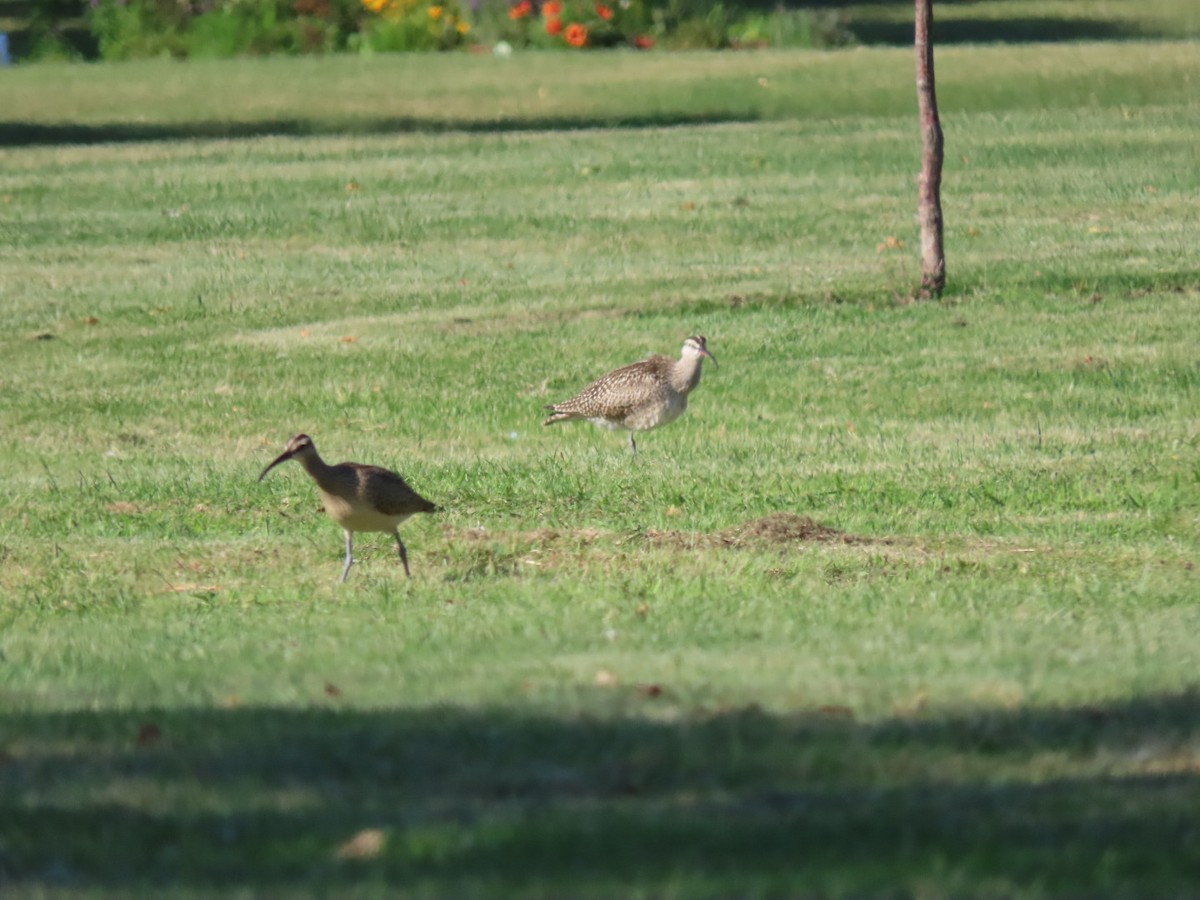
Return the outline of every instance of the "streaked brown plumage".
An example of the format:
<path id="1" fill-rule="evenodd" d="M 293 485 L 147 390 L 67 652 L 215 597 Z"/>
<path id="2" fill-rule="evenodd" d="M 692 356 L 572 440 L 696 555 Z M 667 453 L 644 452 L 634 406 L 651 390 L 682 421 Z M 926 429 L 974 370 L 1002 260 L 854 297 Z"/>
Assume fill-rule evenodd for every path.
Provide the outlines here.
<path id="1" fill-rule="evenodd" d="M 414 514 L 438 512 L 440 508 L 414 491 L 400 475 L 381 467 L 350 462 L 328 465 L 320 457 L 311 438 L 305 434 L 298 434 L 290 440 L 281 454 L 263 470 L 258 480 L 262 480 L 271 469 L 285 461 L 296 458 L 315 481 L 326 513 L 344 529 L 346 538 L 346 558 L 340 581 L 345 581 L 353 561 L 353 532 L 387 532 L 395 537 L 406 576 L 410 576 L 406 547 L 398 534 L 398 525 Z"/>
<path id="2" fill-rule="evenodd" d="M 716 359 L 707 349 L 705 336 L 692 336 L 685 340 L 678 361 L 667 356 L 657 355 L 612 371 L 598 379 L 570 400 L 545 407 L 553 413 L 542 425 L 585 418 L 603 429 L 628 429 L 631 451 L 636 454 L 635 432 L 653 429 L 668 424 L 678 418 L 686 409 L 689 394 L 700 382 L 702 360 L 706 357 L 717 365 Z"/>

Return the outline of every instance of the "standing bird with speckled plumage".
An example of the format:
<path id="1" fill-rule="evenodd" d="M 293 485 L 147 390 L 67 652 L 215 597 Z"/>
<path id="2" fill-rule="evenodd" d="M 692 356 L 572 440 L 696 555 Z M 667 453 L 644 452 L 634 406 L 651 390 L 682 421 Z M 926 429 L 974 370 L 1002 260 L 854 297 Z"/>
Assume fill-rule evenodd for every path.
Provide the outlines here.
<path id="1" fill-rule="evenodd" d="M 542 424 L 547 425 L 562 421 L 585 419 L 603 428 L 628 430 L 631 453 L 638 452 L 634 433 L 660 427 L 674 421 L 686 410 L 689 394 L 700 383 L 702 360 L 707 357 L 717 366 L 716 359 L 707 348 L 705 336 L 692 336 L 685 339 L 679 360 L 659 354 L 612 371 L 598 379 L 570 400 L 545 407 L 553 413 Z"/>

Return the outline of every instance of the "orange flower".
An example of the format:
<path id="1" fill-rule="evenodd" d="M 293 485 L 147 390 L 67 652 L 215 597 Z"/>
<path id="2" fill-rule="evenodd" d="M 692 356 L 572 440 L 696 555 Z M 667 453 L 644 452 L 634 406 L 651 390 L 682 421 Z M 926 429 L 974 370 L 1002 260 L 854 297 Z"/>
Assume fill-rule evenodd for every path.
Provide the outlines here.
<path id="1" fill-rule="evenodd" d="M 542 7 L 542 13 L 545 18 L 550 19 L 556 19 L 561 15 L 563 8 L 563 4 L 557 0 L 548 0 Z"/>
<path id="2" fill-rule="evenodd" d="M 634 38 L 634 46 L 639 49 L 650 49 L 654 47 L 655 43 L 654 39 L 651 36 L 641 35 Z"/>
<path id="3" fill-rule="evenodd" d="M 533 6 L 531 0 L 523 0 L 509 9 L 509 18 L 515 20 L 530 16 L 533 11 Z"/>
<path id="4" fill-rule="evenodd" d="M 563 25 L 560 19 L 552 18 L 546 21 L 545 27 L 548 34 L 552 36 L 557 36 L 563 31 Z"/>
<path id="5" fill-rule="evenodd" d="M 611 21 L 614 15 L 613 9 L 610 7 L 602 3 L 597 3 L 595 7 L 595 11 L 600 18 L 606 21 Z"/>
<path id="6" fill-rule="evenodd" d="M 587 29 L 584 25 L 577 23 L 573 23 L 566 28 L 565 38 L 566 42 L 572 46 L 577 47 L 582 47 L 586 45 L 588 40 L 588 33 Z"/>

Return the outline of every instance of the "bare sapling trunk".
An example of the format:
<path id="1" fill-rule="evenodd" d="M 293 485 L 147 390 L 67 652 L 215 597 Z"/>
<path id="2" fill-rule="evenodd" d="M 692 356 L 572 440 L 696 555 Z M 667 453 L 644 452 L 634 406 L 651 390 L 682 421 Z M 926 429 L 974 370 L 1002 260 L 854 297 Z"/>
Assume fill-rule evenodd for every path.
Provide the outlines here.
<path id="1" fill-rule="evenodd" d="M 937 109 L 931 29 L 933 19 L 932 0 L 915 0 L 915 30 L 916 76 L 919 116 L 922 139 L 922 164 L 918 187 L 918 213 L 920 229 L 922 278 L 921 293 L 925 296 L 939 296 L 944 289 L 946 277 L 943 238 L 943 218 L 940 195 L 944 140 Z"/>

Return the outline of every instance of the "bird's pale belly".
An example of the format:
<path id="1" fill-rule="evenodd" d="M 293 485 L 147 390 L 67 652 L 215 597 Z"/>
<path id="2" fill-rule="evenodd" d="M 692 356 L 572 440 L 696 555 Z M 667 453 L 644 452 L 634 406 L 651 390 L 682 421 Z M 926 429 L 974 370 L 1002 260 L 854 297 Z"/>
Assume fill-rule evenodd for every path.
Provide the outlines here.
<path id="1" fill-rule="evenodd" d="M 321 498 L 326 513 L 345 529 L 363 532 L 393 532 L 398 524 L 408 518 L 408 515 L 388 515 L 375 510 L 364 499 L 353 503 L 322 491 Z"/>
<path id="2" fill-rule="evenodd" d="M 626 417 L 620 427 L 632 430 L 641 431 L 651 430 L 671 423 L 680 417 L 686 409 L 687 405 L 686 395 L 672 396 L 666 404 L 660 405 L 653 405 L 642 409 L 636 410 Z"/>

